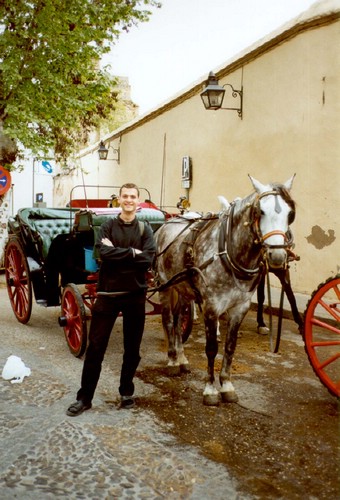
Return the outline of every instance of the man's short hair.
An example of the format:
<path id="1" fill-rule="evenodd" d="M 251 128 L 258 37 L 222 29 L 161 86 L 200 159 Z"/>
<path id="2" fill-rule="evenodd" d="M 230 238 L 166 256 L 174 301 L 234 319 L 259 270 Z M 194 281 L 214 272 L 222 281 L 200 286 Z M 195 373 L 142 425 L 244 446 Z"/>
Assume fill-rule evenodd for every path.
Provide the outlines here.
<path id="1" fill-rule="evenodd" d="M 123 188 L 130 189 L 136 189 L 137 191 L 138 197 L 140 196 L 140 192 L 138 186 L 136 184 L 132 183 L 126 183 L 121 186 L 119 192 L 119 194 L 120 196 Z"/>

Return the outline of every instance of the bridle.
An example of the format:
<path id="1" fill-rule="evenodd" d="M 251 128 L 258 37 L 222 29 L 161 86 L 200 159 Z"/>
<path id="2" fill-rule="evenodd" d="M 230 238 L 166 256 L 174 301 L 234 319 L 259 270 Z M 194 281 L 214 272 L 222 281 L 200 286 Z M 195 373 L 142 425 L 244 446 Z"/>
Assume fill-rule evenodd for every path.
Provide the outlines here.
<path id="1" fill-rule="evenodd" d="M 268 250 L 282 248 L 286 249 L 288 255 L 294 255 L 291 251 L 293 243 L 293 235 L 289 229 L 286 233 L 280 230 L 274 230 L 262 235 L 259 223 L 261 218 L 261 214 L 260 201 L 263 197 L 271 195 L 277 196 L 281 196 L 280 192 L 276 190 L 272 190 L 263 193 L 257 196 L 253 203 L 247 205 L 250 209 L 250 221 L 245 221 L 244 226 L 249 226 L 254 234 L 254 244 L 261 246 L 260 256 L 256 267 L 252 269 L 247 269 L 234 259 L 232 250 L 233 244 L 232 239 L 233 219 L 235 207 L 235 202 L 231 203 L 228 211 L 223 217 L 220 228 L 218 245 L 219 249 L 219 255 L 224 266 L 231 269 L 236 278 L 243 280 L 250 280 L 259 276 L 264 268 L 269 266 L 266 257 Z M 280 245 L 273 245 L 266 243 L 266 240 L 273 235 L 279 235 L 284 237 L 284 243 Z M 288 220 L 289 225 L 294 219 L 295 213 L 293 210 L 292 215 Z M 281 210 L 276 197 L 276 210 Z"/>
<path id="2" fill-rule="evenodd" d="M 289 228 L 287 232 L 279 230 L 274 230 L 262 235 L 260 227 L 261 212 L 260 205 L 260 200 L 265 197 L 271 195 L 275 196 L 275 210 L 278 214 L 281 210 L 281 206 L 280 208 L 277 197 L 281 196 L 280 192 L 276 190 L 271 190 L 263 193 L 257 196 L 252 206 L 253 219 L 251 222 L 256 238 L 254 242 L 255 244 L 259 244 L 267 250 L 270 249 L 278 249 L 282 248 L 287 249 L 291 248 L 293 243 L 293 237 L 292 233 Z M 284 243 L 279 245 L 274 245 L 266 243 L 266 240 L 275 235 L 283 236 Z M 296 210 L 292 209 L 288 217 L 288 222 L 289 226 L 294 220 L 295 216 L 295 211 Z"/>

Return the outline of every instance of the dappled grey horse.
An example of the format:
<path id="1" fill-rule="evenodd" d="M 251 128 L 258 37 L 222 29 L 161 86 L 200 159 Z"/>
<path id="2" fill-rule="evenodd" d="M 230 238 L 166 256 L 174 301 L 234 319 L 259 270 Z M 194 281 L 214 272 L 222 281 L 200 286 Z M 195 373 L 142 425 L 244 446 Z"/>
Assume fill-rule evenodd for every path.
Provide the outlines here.
<path id="1" fill-rule="evenodd" d="M 177 217 L 168 221 L 156 233 L 157 250 L 156 271 L 162 308 L 162 323 L 169 341 L 168 352 L 168 364 L 169 374 L 178 374 L 189 370 L 189 364 L 184 352 L 181 333 L 181 308 L 174 309 L 172 305 L 174 289 L 184 304 L 194 299 L 202 309 L 205 325 L 208 374 L 203 396 L 203 403 L 209 405 L 217 405 L 220 399 L 224 402 L 234 402 L 238 399 L 230 375 L 232 360 L 236 346 L 238 329 L 251 304 L 251 298 L 267 265 L 274 269 L 283 269 L 287 264 L 287 252 L 291 244 L 288 234 L 288 227 L 295 211 L 295 204 L 290 195 L 290 191 L 293 183 L 294 175 L 286 183 L 265 185 L 250 176 L 255 192 L 243 199 L 236 199 L 218 214 L 207 214 L 198 218 Z M 218 321 L 224 345 L 223 360 L 219 378 L 220 386 L 215 386 L 214 363 L 218 351 L 217 330 Z"/>

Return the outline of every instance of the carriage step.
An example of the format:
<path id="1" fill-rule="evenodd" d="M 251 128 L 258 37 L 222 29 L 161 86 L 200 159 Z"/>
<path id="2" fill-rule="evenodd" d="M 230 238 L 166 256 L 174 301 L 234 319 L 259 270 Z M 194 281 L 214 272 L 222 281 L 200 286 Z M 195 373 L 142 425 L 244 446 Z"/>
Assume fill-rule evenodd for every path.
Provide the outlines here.
<path id="1" fill-rule="evenodd" d="M 27 259 L 28 264 L 30 272 L 32 273 L 38 271 L 40 271 L 42 268 L 40 264 L 35 260 L 32 257 L 28 256 Z"/>
<path id="2" fill-rule="evenodd" d="M 47 300 L 43 299 L 37 299 L 36 302 L 39 306 L 46 307 L 48 306 Z"/>

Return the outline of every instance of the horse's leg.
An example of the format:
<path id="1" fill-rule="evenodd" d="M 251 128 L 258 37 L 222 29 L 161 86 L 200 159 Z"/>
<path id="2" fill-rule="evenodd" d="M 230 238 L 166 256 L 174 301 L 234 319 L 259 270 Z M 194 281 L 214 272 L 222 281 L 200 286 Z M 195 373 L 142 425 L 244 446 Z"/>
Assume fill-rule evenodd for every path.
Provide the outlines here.
<path id="1" fill-rule="evenodd" d="M 265 297 L 265 274 L 263 274 L 259 283 L 257 290 L 257 322 L 258 326 L 257 329 L 258 333 L 264 335 L 268 334 L 269 330 L 264 321 L 263 314 L 263 308 Z"/>
<path id="2" fill-rule="evenodd" d="M 222 402 L 229 403 L 237 402 L 238 398 L 231 380 L 231 368 L 233 357 L 236 347 L 238 331 L 244 317 L 250 306 L 250 301 L 246 307 L 243 307 L 241 311 L 238 311 L 236 315 L 231 316 L 227 313 L 224 313 L 220 318 L 220 327 L 223 333 L 224 331 L 226 336 L 222 365 L 220 373 L 220 378 L 221 390 L 220 388 Z"/>
<path id="3" fill-rule="evenodd" d="M 184 354 L 184 350 L 182 340 L 181 323 L 181 319 L 180 315 L 181 311 L 181 302 L 178 293 L 173 289 L 160 293 L 160 298 L 162 306 L 162 325 L 168 341 L 168 360 L 167 371 L 169 376 L 177 376 L 181 374 L 181 372 L 189 372 L 190 370 L 188 361 Z"/>
<path id="4" fill-rule="evenodd" d="M 217 332 L 217 319 L 211 314 L 204 313 L 204 317 L 206 338 L 206 353 L 208 364 L 207 380 L 203 394 L 203 404 L 210 406 L 215 406 L 219 404 L 219 393 L 214 384 L 215 380 L 214 371 L 214 362 L 218 351 Z"/>
<path id="5" fill-rule="evenodd" d="M 177 355 L 175 338 L 174 327 L 174 322 L 172 313 L 171 298 L 171 294 L 169 290 L 159 293 L 160 300 L 162 307 L 162 321 L 163 329 L 167 339 L 168 347 L 168 360 L 167 371 L 169 376 L 174 376 L 180 374 L 180 368 L 179 363 L 177 359 Z"/>
<path id="6" fill-rule="evenodd" d="M 187 314 L 186 309 L 187 311 L 187 302 L 178 294 L 178 302 L 175 308 L 176 314 L 175 313 L 176 320 L 176 324 L 174 325 L 176 342 L 177 355 L 180 367 L 180 371 L 183 373 L 190 373 L 190 368 L 189 363 L 185 355 L 182 337 L 182 326 L 184 322 L 184 318 L 185 318 Z"/>

